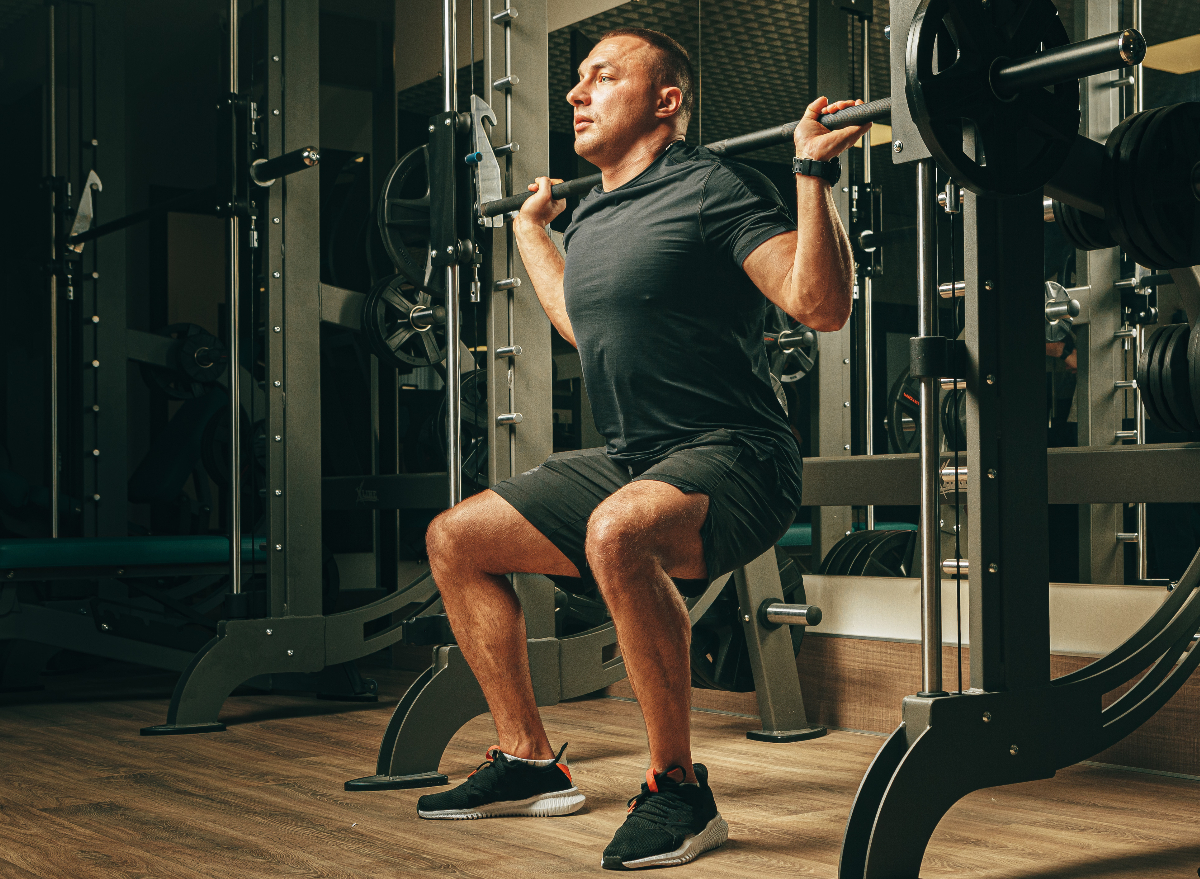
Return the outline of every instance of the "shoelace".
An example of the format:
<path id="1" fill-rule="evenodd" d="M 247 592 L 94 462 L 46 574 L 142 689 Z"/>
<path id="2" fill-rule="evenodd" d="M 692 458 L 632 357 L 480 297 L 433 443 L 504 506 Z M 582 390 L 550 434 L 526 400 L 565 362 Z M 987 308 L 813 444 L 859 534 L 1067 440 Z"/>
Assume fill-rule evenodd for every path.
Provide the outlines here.
<path id="1" fill-rule="evenodd" d="M 664 772 L 655 774 L 652 768 L 646 771 L 647 781 L 643 783 L 641 792 L 627 802 L 627 814 L 635 812 L 648 813 L 650 817 L 663 819 L 667 817 L 666 795 L 671 794 L 672 799 L 683 801 L 674 791 L 663 791 L 659 789 L 657 778 L 661 776 L 673 781 L 670 777 L 670 773 L 677 769 L 683 772 L 683 767 L 673 766 Z M 662 795 L 656 800 L 651 797 L 656 794 Z"/>

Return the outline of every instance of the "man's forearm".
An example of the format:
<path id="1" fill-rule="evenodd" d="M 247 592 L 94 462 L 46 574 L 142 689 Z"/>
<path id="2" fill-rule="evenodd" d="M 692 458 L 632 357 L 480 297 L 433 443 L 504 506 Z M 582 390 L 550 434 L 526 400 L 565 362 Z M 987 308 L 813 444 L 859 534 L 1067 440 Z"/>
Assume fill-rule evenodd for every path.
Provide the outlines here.
<path id="1" fill-rule="evenodd" d="M 518 217 L 514 221 L 514 234 L 522 260 L 542 306 L 554 326 L 567 341 L 576 346 L 570 322 L 566 312 L 563 285 L 564 263 L 561 255 L 543 227 L 522 220 Z"/>
<path id="2" fill-rule="evenodd" d="M 850 314 L 854 273 L 854 262 L 849 240 L 834 204 L 831 185 L 813 176 L 797 175 L 797 215 L 799 222 L 795 260 L 790 276 L 790 299 L 807 318 L 803 321 L 818 331 L 835 331 L 844 325 Z"/>

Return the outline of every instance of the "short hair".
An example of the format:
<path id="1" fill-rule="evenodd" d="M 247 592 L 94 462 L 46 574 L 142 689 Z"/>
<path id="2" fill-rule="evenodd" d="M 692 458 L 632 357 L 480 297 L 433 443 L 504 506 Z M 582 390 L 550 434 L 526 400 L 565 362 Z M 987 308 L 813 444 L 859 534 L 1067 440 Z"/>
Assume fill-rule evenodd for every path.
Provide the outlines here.
<path id="1" fill-rule="evenodd" d="M 694 104 L 694 89 L 695 75 L 688 52 L 681 44 L 667 34 L 650 29 L 630 26 L 611 29 L 602 36 L 601 40 L 622 36 L 632 36 L 642 40 L 655 50 L 656 60 L 650 70 L 658 86 L 671 85 L 678 87 L 681 92 L 681 114 L 686 122 L 690 118 Z"/>

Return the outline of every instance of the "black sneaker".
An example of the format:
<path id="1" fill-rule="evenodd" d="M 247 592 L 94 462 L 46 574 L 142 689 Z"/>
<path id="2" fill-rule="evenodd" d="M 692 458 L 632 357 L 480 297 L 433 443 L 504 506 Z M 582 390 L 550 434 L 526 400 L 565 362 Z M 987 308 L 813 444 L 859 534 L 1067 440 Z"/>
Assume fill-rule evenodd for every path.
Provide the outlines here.
<path id="1" fill-rule="evenodd" d="M 428 819 L 469 819 L 513 816 L 544 817 L 565 815 L 578 811 L 586 798 L 573 784 L 568 767 L 560 761 L 566 748 L 565 743 L 552 764 L 536 766 L 506 757 L 497 746 L 486 751 L 486 759 L 463 784 L 449 791 L 421 796 L 418 801 L 418 816 Z"/>
<path id="2" fill-rule="evenodd" d="M 683 784 L 672 775 L 683 776 L 682 767 L 673 767 L 666 772 L 657 774 L 649 769 L 640 794 L 629 801 L 629 815 L 603 853 L 602 868 L 616 870 L 683 865 L 703 853 L 724 844 L 728 837 L 728 826 L 718 813 L 708 782 L 706 766 L 696 763 L 694 767 L 699 786 Z"/>

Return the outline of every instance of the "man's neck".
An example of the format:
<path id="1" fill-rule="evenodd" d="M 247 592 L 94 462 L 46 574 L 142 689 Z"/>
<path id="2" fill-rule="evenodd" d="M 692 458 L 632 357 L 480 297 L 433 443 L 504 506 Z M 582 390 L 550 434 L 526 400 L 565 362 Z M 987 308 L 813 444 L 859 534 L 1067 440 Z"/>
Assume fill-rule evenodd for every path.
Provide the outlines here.
<path id="1" fill-rule="evenodd" d="M 682 138 L 673 131 L 663 131 L 654 133 L 638 141 L 615 162 L 607 167 L 601 166 L 604 192 L 610 191 L 632 180 L 640 174 L 662 155 L 671 144 Z"/>

